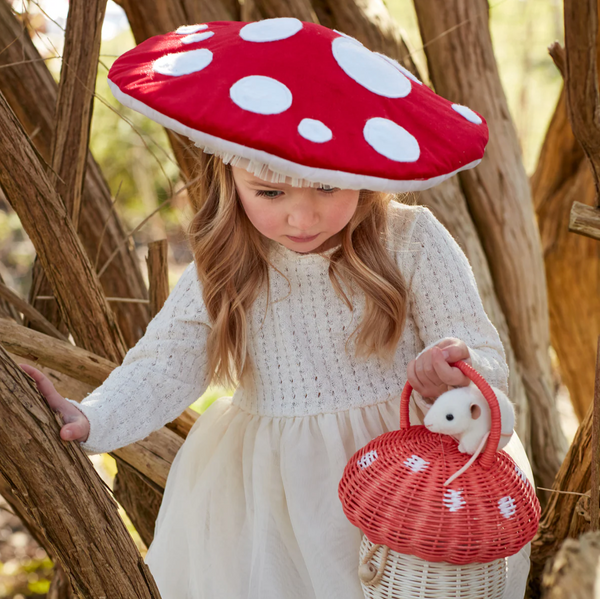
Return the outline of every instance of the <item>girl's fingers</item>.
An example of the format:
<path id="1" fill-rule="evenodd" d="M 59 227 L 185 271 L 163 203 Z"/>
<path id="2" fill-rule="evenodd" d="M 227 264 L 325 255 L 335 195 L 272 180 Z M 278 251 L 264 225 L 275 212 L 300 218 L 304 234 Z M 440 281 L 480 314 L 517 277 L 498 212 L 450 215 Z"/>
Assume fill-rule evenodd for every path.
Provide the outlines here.
<path id="1" fill-rule="evenodd" d="M 425 398 L 437 398 L 442 393 L 448 389 L 446 384 L 438 385 L 434 384 L 426 375 L 422 365 L 419 365 L 418 360 L 413 360 L 408 364 L 407 371 L 408 379 L 412 387 Z"/>
<path id="2" fill-rule="evenodd" d="M 425 352 L 417 362 L 416 368 L 419 374 L 420 380 L 426 379 L 428 384 L 436 388 L 443 384 L 443 382 L 438 375 L 433 365 L 434 347 L 432 350 Z M 420 375 L 422 370 L 423 376 Z"/>
<path id="3" fill-rule="evenodd" d="M 51 381 L 41 372 L 32 366 L 25 364 L 18 364 L 24 371 L 33 378 L 40 392 L 46 400 L 48 404 L 52 409 L 61 413 L 65 422 L 73 422 L 83 413 L 73 405 L 62 397 L 54 387 Z"/>
<path id="4" fill-rule="evenodd" d="M 433 365 L 441 381 L 450 386 L 467 386 L 471 380 L 463 374 L 457 367 L 451 367 L 443 356 L 442 352 L 438 348 L 434 348 Z"/>
<path id="5" fill-rule="evenodd" d="M 60 399 L 64 399 L 58 393 L 49 379 L 41 372 L 32 366 L 25 364 L 18 364 L 27 374 L 33 378 L 39 391 L 46 399 L 49 405 L 55 410 L 60 404 Z"/>
<path id="6" fill-rule="evenodd" d="M 439 342 L 435 347 L 436 347 L 444 351 L 445 359 L 448 363 L 452 363 L 461 360 L 471 365 L 470 353 L 467 345 L 461 340 L 453 338 L 447 338 Z"/>
<path id="7" fill-rule="evenodd" d="M 44 374 L 32 366 L 25 364 L 18 365 L 29 375 L 33 378 L 39 391 L 45 398 L 52 409 L 58 409 L 62 404 L 61 400 L 64 400 L 61 395 L 57 392 L 52 383 Z"/>
<path id="8" fill-rule="evenodd" d="M 424 391 L 425 387 L 424 383 L 418 378 L 415 367 L 415 359 L 408 363 L 407 372 L 407 376 L 408 380 L 413 388 L 418 392 L 425 397 Z"/>
<path id="9" fill-rule="evenodd" d="M 61 439 L 68 441 L 76 440 L 80 440 L 85 441 L 89 433 L 89 426 L 86 426 L 83 420 L 76 423 L 63 426 L 60 431 L 60 435 Z"/>

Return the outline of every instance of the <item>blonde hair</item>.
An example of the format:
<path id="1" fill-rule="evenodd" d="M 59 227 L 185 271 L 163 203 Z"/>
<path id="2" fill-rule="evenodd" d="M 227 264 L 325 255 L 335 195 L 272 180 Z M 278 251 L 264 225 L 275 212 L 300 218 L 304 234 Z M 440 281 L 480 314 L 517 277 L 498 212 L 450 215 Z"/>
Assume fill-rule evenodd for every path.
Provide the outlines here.
<path id="1" fill-rule="evenodd" d="M 243 381 L 249 370 L 248 351 L 248 312 L 261 289 L 266 286 L 268 307 L 269 301 L 269 241 L 258 232 L 247 217 L 237 193 L 231 168 L 216 156 L 203 154 L 199 160 L 195 183 L 189 188 L 194 215 L 187 232 L 211 325 L 207 343 L 208 365 L 212 383 L 232 387 Z M 387 205 L 395 195 L 361 189 L 356 211 L 342 232 L 341 246 L 330 255 L 329 277 L 338 296 L 353 310 L 352 302 L 342 287 L 342 281 L 349 290 L 352 281 L 364 292 L 366 301 L 363 319 L 349 337 L 357 333 L 355 357 L 368 357 L 374 354 L 391 361 L 405 325 L 407 306 L 407 286 L 402 274 L 385 248 L 387 229 Z"/>

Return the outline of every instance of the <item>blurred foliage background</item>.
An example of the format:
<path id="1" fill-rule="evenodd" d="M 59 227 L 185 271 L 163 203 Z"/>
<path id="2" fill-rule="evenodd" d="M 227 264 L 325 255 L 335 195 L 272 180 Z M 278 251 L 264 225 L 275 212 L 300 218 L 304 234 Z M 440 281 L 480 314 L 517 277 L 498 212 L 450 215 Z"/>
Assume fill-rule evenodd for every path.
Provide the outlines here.
<path id="1" fill-rule="evenodd" d="M 160 205 L 160 210 L 134 235 L 134 244 L 143 266 L 149 241 L 166 238 L 169 242 L 170 288 L 193 257 L 185 242 L 184 232 L 192 215 L 184 192 L 172 198 L 174 192 L 182 186 L 167 138 L 162 127 L 119 104 L 110 93 L 106 76 L 112 62 L 121 54 L 136 45 L 123 12 L 114 2 L 109 0 L 103 32 L 90 144 L 92 153 L 103 171 L 116 202 L 116 209 L 128 232 Z M 562 85 L 562 79 L 546 49 L 555 39 L 563 43 L 562 4 L 559 0 L 500 0 L 490 2 L 490 23 L 495 53 L 509 106 L 517 131 L 527 173 L 531 175 Z M 45 597 L 53 564 L 30 537 L 0 497 L 0 598 L 24 599 Z M 68 9 L 68 0 L 13 0 L 13 7 L 27 24 L 34 42 L 57 82 L 60 74 L 63 30 Z M 24 296 L 28 293 L 34 250 L 17 217 L 0 194 L 0 273 L 7 284 Z M 427 83 L 426 63 L 412 0 L 383 0 L 402 30 L 414 60 Z M 100 474 L 110 486 L 116 470 L 113 458 L 106 455 L 92 457 Z M 211 388 L 191 407 L 201 413 L 217 397 L 230 394 L 231 390 Z M 121 513 L 143 556 L 147 551 L 122 509 Z"/>

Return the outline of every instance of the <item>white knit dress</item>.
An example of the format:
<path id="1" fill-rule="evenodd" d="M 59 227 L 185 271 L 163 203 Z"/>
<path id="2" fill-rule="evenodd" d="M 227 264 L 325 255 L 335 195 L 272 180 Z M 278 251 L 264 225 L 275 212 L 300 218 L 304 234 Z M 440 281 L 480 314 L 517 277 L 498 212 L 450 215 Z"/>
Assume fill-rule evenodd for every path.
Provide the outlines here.
<path id="1" fill-rule="evenodd" d="M 353 314 L 333 290 L 328 274 L 328 257 L 334 250 L 319 254 L 300 254 L 274 243 L 269 271 L 271 302 L 266 311 L 266 292 L 260 296 L 251 310 L 249 352 L 253 367 L 253 383 L 215 402 L 196 422 L 172 464 L 155 529 L 155 536 L 145 559 L 164 599 L 364 599 L 357 573 L 361 532 L 346 520 L 336 491 L 345 466 L 353 453 L 378 435 L 399 428 L 399 398 L 406 379 L 407 364 L 425 348 L 446 337 L 456 337 L 468 344 L 473 365 L 491 384 L 507 392 L 508 369 L 499 336 L 484 312 L 470 265 L 457 243 L 427 208 L 391 202 L 389 210 L 390 233 L 387 245 L 411 289 L 407 321 L 391 367 L 378 359 L 354 360 L 352 341 L 347 354 L 343 345 L 363 315 L 364 297 L 355 293 Z M 141 439 L 173 420 L 202 394 L 208 385 L 205 344 L 210 325 L 193 262 L 187 267 L 159 314 L 151 321 L 144 336 L 106 380 L 79 405 L 90 421 L 91 432 L 83 448 L 89 454 L 110 451 Z M 528 546 L 510 560 L 506 599 L 522 599 L 529 566 Z M 514 436 L 507 450 L 531 478 L 531 471 L 520 441 Z M 418 422 L 415 410 L 410 420 Z"/>

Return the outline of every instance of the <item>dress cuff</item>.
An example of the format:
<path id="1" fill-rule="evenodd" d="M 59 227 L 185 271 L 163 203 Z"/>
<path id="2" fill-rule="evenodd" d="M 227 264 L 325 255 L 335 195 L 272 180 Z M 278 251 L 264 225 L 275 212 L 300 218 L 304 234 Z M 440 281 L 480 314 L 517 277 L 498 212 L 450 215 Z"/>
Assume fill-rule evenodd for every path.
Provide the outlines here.
<path id="1" fill-rule="evenodd" d="M 468 347 L 471 358 L 471 366 L 485 379 L 488 384 L 497 388 L 508 396 L 508 374 L 507 367 L 502 366 L 503 362 L 492 358 L 485 352 Z"/>

